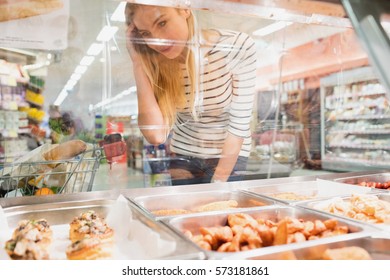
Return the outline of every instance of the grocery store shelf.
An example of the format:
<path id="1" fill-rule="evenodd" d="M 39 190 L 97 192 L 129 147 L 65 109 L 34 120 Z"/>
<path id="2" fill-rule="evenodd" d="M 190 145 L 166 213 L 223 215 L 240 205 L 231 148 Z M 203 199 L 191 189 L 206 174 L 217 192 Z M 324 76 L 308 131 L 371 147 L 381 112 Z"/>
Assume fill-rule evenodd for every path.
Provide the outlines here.
<path id="1" fill-rule="evenodd" d="M 384 129 L 382 130 L 335 130 L 329 131 L 329 134 L 368 134 L 366 135 L 373 134 L 390 134 L 390 129 Z"/>
<path id="2" fill-rule="evenodd" d="M 28 99 L 24 100 L 29 104 L 40 109 L 43 107 L 43 104 L 39 104 L 30 100 L 26 100 Z"/>
<path id="3" fill-rule="evenodd" d="M 348 98 L 359 97 L 366 97 L 380 95 L 385 95 L 386 93 L 385 91 L 381 91 L 379 92 L 362 92 L 350 94 L 335 95 L 326 97 L 328 99 L 336 100 L 334 99 L 340 99 L 344 100 Z"/>
<path id="4" fill-rule="evenodd" d="M 390 119 L 390 115 L 360 115 L 362 116 L 358 116 L 342 117 L 338 117 L 334 120 L 336 121 L 349 120 L 368 120 L 385 119 Z"/>
<path id="5" fill-rule="evenodd" d="M 370 160 L 351 158 L 328 157 L 322 160 L 322 167 L 324 170 L 345 171 L 368 171 L 382 169 L 386 169 L 390 168 L 390 162 L 386 162 L 380 161 L 374 159 Z"/>
<path id="6" fill-rule="evenodd" d="M 358 149 L 365 149 L 382 150 L 390 150 L 390 146 L 372 145 L 347 145 L 339 144 L 337 145 L 328 145 L 329 148 L 341 148 Z"/>

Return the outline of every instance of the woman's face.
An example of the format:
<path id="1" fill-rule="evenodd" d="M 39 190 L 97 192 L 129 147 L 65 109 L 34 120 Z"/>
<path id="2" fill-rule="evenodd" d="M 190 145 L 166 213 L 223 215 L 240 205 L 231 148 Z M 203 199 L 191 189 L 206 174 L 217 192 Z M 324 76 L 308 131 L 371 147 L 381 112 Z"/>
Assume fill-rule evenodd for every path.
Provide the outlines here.
<path id="1" fill-rule="evenodd" d="M 136 10 L 133 18 L 133 22 L 139 33 L 146 42 L 147 45 L 152 49 L 170 59 L 178 58 L 183 52 L 188 39 L 189 34 L 187 22 L 187 19 L 190 15 L 189 10 L 178 9 L 152 6 L 141 6 Z"/>

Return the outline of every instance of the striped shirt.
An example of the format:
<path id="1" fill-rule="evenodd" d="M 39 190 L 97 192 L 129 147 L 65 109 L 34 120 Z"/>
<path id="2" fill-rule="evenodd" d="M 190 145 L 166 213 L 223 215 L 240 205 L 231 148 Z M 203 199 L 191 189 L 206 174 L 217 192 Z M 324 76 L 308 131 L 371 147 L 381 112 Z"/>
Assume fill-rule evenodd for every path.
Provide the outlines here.
<path id="1" fill-rule="evenodd" d="M 239 156 L 248 157 L 251 149 L 251 137 L 250 124 L 254 99 L 256 76 L 256 51 L 254 41 L 246 34 L 234 31 L 222 30 L 216 30 L 220 36 L 216 43 L 202 50 L 200 65 L 199 94 L 202 98 L 197 110 L 199 116 L 196 121 L 192 115 L 189 106 L 178 112 L 171 141 L 171 149 L 174 153 L 203 158 L 213 158 L 220 156 L 228 133 L 235 135 L 244 139 Z M 189 97 L 190 89 L 188 75 L 184 74 L 184 79 L 186 94 Z"/>

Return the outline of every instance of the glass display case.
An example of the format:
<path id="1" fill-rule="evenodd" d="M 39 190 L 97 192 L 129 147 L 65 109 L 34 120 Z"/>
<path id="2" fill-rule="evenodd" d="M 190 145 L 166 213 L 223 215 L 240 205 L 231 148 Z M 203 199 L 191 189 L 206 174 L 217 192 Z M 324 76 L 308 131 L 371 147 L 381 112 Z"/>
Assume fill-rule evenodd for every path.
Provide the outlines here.
<path id="1" fill-rule="evenodd" d="M 20 220 L 38 220 L 47 227 L 53 224 L 54 255 L 43 254 L 44 258 L 71 259 L 76 245 L 90 239 L 72 240 L 69 228 L 73 219 L 96 216 L 91 211 L 99 212 L 108 224 L 96 221 L 107 230 L 114 229 L 116 236 L 109 246 L 119 254 L 107 254 L 111 259 L 335 259 L 334 250 L 340 249 L 345 258 L 354 258 L 361 251 L 365 259 L 389 259 L 389 220 L 390 206 L 388 162 L 389 140 L 389 72 L 385 70 L 389 60 L 390 9 L 388 0 L 294 0 L 127 0 L 41 0 L 47 4 L 27 9 L 24 1 L 0 1 L 0 224 L 0 259 L 29 258 L 14 249 L 23 236 L 17 233 Z M 216 235 L 222 228 L 228 237 Z"/>

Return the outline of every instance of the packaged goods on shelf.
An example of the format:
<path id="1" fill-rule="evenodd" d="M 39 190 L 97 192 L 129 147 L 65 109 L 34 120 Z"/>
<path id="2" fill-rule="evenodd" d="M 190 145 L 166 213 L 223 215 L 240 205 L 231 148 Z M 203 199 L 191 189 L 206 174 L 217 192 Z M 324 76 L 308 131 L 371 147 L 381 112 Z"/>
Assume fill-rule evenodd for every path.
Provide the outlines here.
<path id="1" fill-rule="evenodd" d="M 390 132 L 389 126 L 390 112 L 389 102 L 384 88 L 379 82 L 371 66 L 346 71 L 341 74 L 337 73 L 321 79 L 321 94 L 323 103 L 321 115 L 322 117 L 322 146 L 321 150 L 322 156 L 322 168 L 327 169 L 341 171 L 352 171 L 365 170 L 368 168 L 381 168 L 389 166 L 387 152 L 390 148 L 390 143 L 388 139 Z"/>

